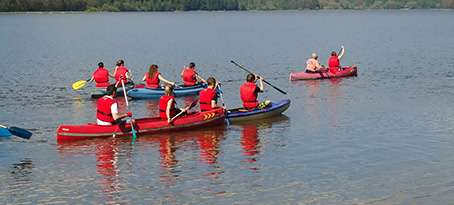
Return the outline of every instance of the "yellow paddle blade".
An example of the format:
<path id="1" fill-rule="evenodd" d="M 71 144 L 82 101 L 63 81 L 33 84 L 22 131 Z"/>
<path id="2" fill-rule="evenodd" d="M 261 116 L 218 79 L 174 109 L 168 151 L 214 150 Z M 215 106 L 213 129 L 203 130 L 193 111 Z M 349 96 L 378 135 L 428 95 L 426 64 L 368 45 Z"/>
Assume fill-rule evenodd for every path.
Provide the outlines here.
<path id="1" fill-rule="evenodd" d="M 87 81 L 79 81 L 72 84 L 73 89 L 77 90 L 78 89 L 84 86 L 86 82 Z"/>

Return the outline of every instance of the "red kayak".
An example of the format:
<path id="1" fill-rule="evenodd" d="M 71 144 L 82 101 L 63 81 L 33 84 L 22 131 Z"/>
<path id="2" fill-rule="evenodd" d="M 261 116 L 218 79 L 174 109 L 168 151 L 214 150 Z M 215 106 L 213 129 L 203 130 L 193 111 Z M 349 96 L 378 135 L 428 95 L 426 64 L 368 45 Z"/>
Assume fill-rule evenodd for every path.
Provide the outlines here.
<path id="1" fill-rule="evenodd" d="M 176 118 L 171 124 L 167 124 L 167 119 L 163 119 L 158 117 L 135 119 L 134 128 L 137 135 L 142 135 L 175 131 L 220 125 L 224 124 L 225 118 L 224 110 L 221 108 L 203 112 L 194 112 L 190 113 L 186 116 Z M 107 138 L 115 135 L 117 137 L 132 136 L 131 123 L 127 123 L 105 126 L 90 123 L 86 125 L 63 125 L 58 128 L 57 135 L 57 141 L 78 140 L 101 138 Z"/>
<path id="2" fill-rule="evenodd" d="M 290 79 L 291 81 L 300 80 L 313 80 L 318 79 L 333 78 L 351 76 L 356 76 L 357 74 L 357 66 L 352 66 L 350 67 L 342 67 L 342 70 L 338 71 L 334 73 L 329 72 L 329 70 L 321 70 L 321 73 L 307 73 L 303 71 L 304 72 L 296 73 L 291 73 L 290 75 Z"/>

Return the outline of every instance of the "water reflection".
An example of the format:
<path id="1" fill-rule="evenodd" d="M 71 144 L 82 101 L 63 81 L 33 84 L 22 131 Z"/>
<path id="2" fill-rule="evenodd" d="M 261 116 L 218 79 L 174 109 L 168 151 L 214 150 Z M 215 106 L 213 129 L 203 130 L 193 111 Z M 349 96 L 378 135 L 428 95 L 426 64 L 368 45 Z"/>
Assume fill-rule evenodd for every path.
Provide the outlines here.
<path id="1" fill-rule="evenodd" d="M 29 158 L 25 158 L 25 159 L 20 160 L 20 163 L 14 163 L 12 168 L 11 169 L 11 174 L 17 183 L 18 182 L 29 181 L 31 180 L 29 175 L 32 173 L 32 170 L 34 167 L 33 161 Z"/>
<path id="2" fill-rule="evenodd" d="M 175 156 L 175 151 L 179 148 L 175 146 L 175 136 L 161 136 L 160 139 L 160 150 L 159 148 L 161 167 L 162 167 L 160 175 L 161 179 L 161 182 L 166 183 L 171 183 L 175 182 L 178 178 L 179 174 L 176 174 L 179 172 L 176 168 L 178 161 Z"/>
<path id="3" fill-rule="evenodd" d="M 260 146 L 259 145 L 260 139 L 259 141 L 258 134 L 258 129 L 256 124 L 251 124 L 253 125 L 242 125 L 243 129 L 242 131 L 242 135 L 240 143 L 243 147 L 243 155 L 247 157 L 247 161 L 251 163 L 256 161 L 258 160 L 254 155 L 258 154 L 259 152 L 258 150 Z"/>
<path id="4" fill-rule="evenodd" d="M 159 116 L 159 99 L 149 99 L 151 100 L 146 100 L 145 105 L 145 115 L 146 117 L 150 117 Z"/>
<path id="5" fill-rule="evenodd" d="M 258 156 L 262 153 L 265 146 L 264 142 L 261 142 L 260 137 L 260 131 L 264 131 L 268 132 L 272 129 L 277 128 L 275 129 L 280 129 L 279 127 L 285 129 L 288 127 L 289 117 L 285 115 L 281 115 L 276 117 L 264 119 L 259 121 L 254 122 L 246 122 L 238 124 L 242 129 L 241 134 L 240 143 L 242 147 L 242 155 L 247 159 L 243 162 L 253 163 L 259 160 Z M 252 170 L 258 170 L 255 168 L 249 168 Z M 252 124 L 245 124 L 247 123 L 254 123 Z"/>
<path id="6" fill-rule="evenodd" d="M 69 158 L 71 157 L 83 155 L 94 156 L 96 157 L 96 163 L 97 171 L 101 177 L 95 177 L 100 187 L 104 193 L 115 193 L 124 189 L 120 185 L 122 180 L 121 173 L 125 168 L 131 169 L 130 159 L 132 158 L 132 144 L 130 138 L 122 139 L 110 138 L 108 139 L 90 140 L 75 142 L 58 142 L 58 154 Z M 114 197 L 109 195 L 106 201 L 112 201 Z"/>
<path id="7" fill-rule="evenodd" d="M 201 161 L 207 164 L 212 164 L 217 163 L 217 156 L 219 152 L 218 150 L 219 148 L 218 144 L 219 142 L 218 136 L 215 132 L 211 131 L 207 131 L 202 134 L 199 134 L 197 138 L 197 142 L 198 140 L 200 144 L 200 151 Z"/>
<path id="8" fill-rule="evenodd" d="M 177 98 L 177 102 L 181 102 L 182 100 L 183 104 L 183 105 L 178 106 L 177 104 L 177 106 L 181 108 L 185 107 L 189 107 L 192 103 L 194 100 L 198 98 L 198 95 L 195 95 L 191 96 L 186 96 Z M 192 109 L 195 109 L 199 106 L 197 106 Z"/>

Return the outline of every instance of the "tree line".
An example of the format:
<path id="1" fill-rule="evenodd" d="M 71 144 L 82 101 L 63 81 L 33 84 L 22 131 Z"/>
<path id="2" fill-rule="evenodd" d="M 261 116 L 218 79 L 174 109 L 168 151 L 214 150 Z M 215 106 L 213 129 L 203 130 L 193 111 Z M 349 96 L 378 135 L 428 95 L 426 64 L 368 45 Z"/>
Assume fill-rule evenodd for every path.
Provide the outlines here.
<path id="1" fill-rule="evenodd" d="M 199 10 L 206 11 L 220 11 L 239 10 L 243 11 L 252 10 L 308 10 L 331 9 L 433 9 L 454 9 L 454 0 L 0 0 L 0 12 L 27 12 L 78 11 L 93 12 L 152 11 L 156 11 L 160 12 L 167 11 L 195 11 Z"/>

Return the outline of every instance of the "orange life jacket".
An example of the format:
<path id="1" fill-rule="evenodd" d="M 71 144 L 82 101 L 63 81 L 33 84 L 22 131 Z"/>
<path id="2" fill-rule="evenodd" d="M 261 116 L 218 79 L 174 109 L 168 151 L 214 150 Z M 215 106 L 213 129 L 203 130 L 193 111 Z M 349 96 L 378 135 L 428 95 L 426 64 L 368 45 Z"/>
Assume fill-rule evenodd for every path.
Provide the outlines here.
<path id="1" fill-rule="evenodd" d="M 116 103 L 118 102 L 113 99 L 109 97 L 105 96 L 98 100 L 97 115 L 97 119 L 101 120 L 105 122 L 113 122 L 115 121 L 112 115 L 111 108 L 112 104 Z"/>
<path id="2" fill-rule="evenodd" d="M 257 106 L 259 104 L 257 100 L 257 94 L 256 90 L 257 86 L 255 83 L 249 82 L 247 82 L 241 86 L 240 91 L 241 98 L 243 102 L 243 107 L 248 108 L 253 108 Z"/>
<path id="3" fill-rule="evenodd" d="M 172 118 L 176 113 L 175 104 L 175 100 L 174 96 L 164 95 L 161 98 L 160 96 L 159 107 L 159 117 L 162 118 L 167 119 L 166 111 L 168 102 L 171 99 L 173 99 L 173 102 L 170 109 L 170 117 Z"/>
<path id="4" fill-rule="evenodd" d="M 198 73 L 191 68 L 189 68 L 183 71 L 183 76 L 182 76 L 184 81 L 184 85 L 187 86 L 192 86 L 196 84 L 197 80 L 198 79 L 194 78 L 194 75 Z"/>
<path id="5" fill-rule="evenodd" d="M 210 88 L 205 88 L 199 92 L 200 107 L 201 111 L 203 111 L 212 110 L 213 108 L 211 105 L 211 101 L 214 100 L 216 101 L 217 99 L 216 97 L 217 91 Z"/>

